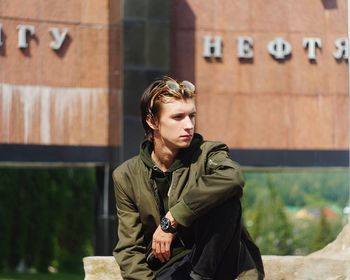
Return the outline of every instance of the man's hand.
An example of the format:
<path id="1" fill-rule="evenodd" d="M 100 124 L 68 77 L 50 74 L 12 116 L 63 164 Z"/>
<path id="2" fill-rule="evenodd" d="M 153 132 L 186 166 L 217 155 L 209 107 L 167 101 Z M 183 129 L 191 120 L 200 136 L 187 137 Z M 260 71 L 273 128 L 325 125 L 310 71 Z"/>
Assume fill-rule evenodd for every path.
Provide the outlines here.
<path id="1" fill-rule="evenodd" d="M 171 253 L 170 247 L 175 235 L 174 233 L 167 233 L 165 232 L 158 226 L 154 234 L 153 233 L 152 249 L 154 256 L 157 258 L 163 263 L 169 260 Z"/>
<path id="2" fill-rule="evenodd" d="M 159 225 L 153 235 L 152 248 L 153 253 L 155 257 L 159 259 L 162 263 L 168 261 L 171 255 L 171 244 L 175 236 L 175 233 L 170 233 L 164 232 Z M 170 220 L 173 227 L 174 227 L 178 226 L 175 220 L 172 216 L 170 212 L 169 212 L 164 216 L 166 217 Z"/>

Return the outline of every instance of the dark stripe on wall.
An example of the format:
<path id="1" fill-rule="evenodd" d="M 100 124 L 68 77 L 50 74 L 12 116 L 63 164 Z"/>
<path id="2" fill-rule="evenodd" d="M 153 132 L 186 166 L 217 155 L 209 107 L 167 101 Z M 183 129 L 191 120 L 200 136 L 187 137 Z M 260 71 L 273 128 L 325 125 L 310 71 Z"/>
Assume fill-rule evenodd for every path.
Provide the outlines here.
<path id="1" fill-rule="evenodd" d="M 238 162 L 243 166 L 264 167 L 349 167 L 349 150 L 263 150 L 231 149 L 230 151 L 232 159 Z"/>
<path id="2" fill-rule="evenodd" d="M 21 163 L 28 162 L 66 163 L 91 163 L 95 164 L 114 163 L 118 161 L 120 149 L 118 146 L 110 146 L 106 147 L 100 146 L 88 146 L 44 145 L 32 145 L 10 144 L 0 144 L 0 162 L 17 162 Z"/>
<path id="3" fill-rule="evenodd" d="M 40 162 L 55 163 L 90 163 L 94 164 L 119 163 L 120 146 L 111 146 L 107 147 L 99 146 L 87 146 L 33 145 L 9 144 L 0 144 L 0 162 L 36 163 Z M 238 162 L 243 166 L 260 167 L 349 167 L 349 151 L 345 150 L 270 150 L 248 149 L 230 149 L 232 159 Z"/>

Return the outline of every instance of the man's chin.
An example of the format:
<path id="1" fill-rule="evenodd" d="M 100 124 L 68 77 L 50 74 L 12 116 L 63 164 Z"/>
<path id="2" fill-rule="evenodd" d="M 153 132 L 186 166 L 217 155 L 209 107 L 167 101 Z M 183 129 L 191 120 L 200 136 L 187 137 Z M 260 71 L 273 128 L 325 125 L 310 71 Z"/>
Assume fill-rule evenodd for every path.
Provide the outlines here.
<path id="1" fill-rule="evenodd" d="M 187 142 L 183 142 L 179 145 L 180 147 L 181 148 L 186 148 L 190 146 L 191 142 L 192 141 L 185 141 Z"/>

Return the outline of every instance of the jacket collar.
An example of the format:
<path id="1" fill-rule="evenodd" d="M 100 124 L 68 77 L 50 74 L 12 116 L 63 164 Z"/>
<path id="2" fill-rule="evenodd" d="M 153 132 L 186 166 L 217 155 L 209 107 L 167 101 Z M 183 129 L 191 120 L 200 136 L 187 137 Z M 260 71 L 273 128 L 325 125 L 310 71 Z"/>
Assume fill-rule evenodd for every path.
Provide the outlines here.
<path id="1" fill-rule="evenodd" d="M 189 147 L 187 148 L 180 149 L 176 159 L 167 172 L 171 172 L 180 168 L 180 167 L 187 166 L 190 164 L 194 153 L 198 148 L 203 141 L 203 137 L 199 134 L 195 133 L 193 138 Z M 151 168 L 151 169 L 155 166 L 154 163 L 151 158 L 151 154 L 154 148 L 153 142 L 149 141 L 150 140 L 146 140 L 141 143 L 140 149 L 140 153 L 139 154 L 141 159 L 147 167 Z"/>

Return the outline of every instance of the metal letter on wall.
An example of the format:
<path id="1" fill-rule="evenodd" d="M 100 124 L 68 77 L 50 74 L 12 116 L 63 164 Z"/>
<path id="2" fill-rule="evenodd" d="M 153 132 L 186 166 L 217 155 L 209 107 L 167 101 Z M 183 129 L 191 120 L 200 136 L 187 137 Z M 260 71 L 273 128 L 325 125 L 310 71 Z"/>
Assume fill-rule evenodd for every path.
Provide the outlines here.
<path id="1" fill-rule="evenodd" d="M 269 43 L 267 47 L 268 51 L 275 59 L 280 60 L 284 59 L 289 55 L 291 54 L 292 50 L 292 48 L 289 42 L 285 41 L 283 38 L 279 37 L 277 37 Z"/>
<path id="2" fill-rule="evenodd" d="M 54 49 L 55 50 L 59 50 L 61 47 L 68 33 L 68 29 L 67 28 L 63 29 L 63 31 L 61 34 L 58 28 L 52 27 L 53 28 L 49 28 L 49 32 L 50 32 L 54 40 L 50 44 L 50 48 Z"/>
<path id="3" fill-rule="evenodd" d="M 237 54 L 239 58 L 253 58 L 253 48 L 252 50 L 253 43 L 253 39 L 250 37 L 238 37 L 237 42 Z"/>
<path id="4" fill-rule="evenodd" d="M 222 40 L 220 36 L 214 36 L 216 37 L 212 40 L 211 36 L 204 36 L 204 44 L 203 55 L 205 58 L 209 58 L 213 57 L 218 58 L 222 58 Z"/>
<path id="5" fill-rule="evenodd" d="M 303 46 L 304 48 L 308 48 L 308 56 L 309 60 L 316 60 L 316 49 L 317 47 L 321 49 L 322 48 L 321 39 L 319 38 L 304 38 L 303 41 Z"/>
<path id="6" fill-rule="evenodd" d="M 348 60 L 349 54 L 349 40 L 346 38 L 339 38 L 335 40 L 336 51 L 333 54 L 333 56 L 337 59 L 344 59 Z"/>
<path id="7" fill-rule="evenodd" d="M 35 31 L 35 30 L 34 26 L 28 25 L 19 25 L 17 26 L 18 32 L 18 47 L 21 48 L 27 48 L 28 46 L 26 35 L 28 31 L 31 34 L 29 35 L 34 35 Z"/>

